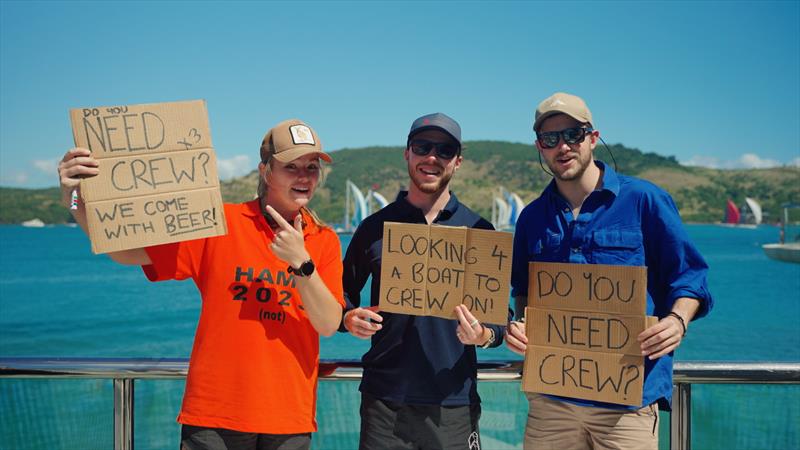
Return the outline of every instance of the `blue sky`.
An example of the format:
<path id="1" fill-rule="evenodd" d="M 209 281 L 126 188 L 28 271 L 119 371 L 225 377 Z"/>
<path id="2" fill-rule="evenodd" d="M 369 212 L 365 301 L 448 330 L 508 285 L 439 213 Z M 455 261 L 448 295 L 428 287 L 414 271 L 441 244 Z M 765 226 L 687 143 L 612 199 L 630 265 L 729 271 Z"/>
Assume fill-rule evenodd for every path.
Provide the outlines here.
<path id="1" fill-rule="evenodd" d="M 800 164 L 800 2 L 291 2 L 4 2 L 0 3 L 0 186 L 41 187 L 57 185 L 56 163 L 72 143 L 68 112 L 69 108 L 197 99 L 206 99 L 222 178 L 245 174 L 256 167 L 259 143 L 267 130 L 281 120 L 297 116 L 315 127 L 327 150 L 374 145 L 402 145 L 414 117 L 441 110 L 460 122 L 465 140 L 489 139 L 531 143 L 533 112 L 539 101 L 556 91 L 572 92 L 585 98 L 606 141 L 675 157 L 683 163 L 728 168 Z"/>

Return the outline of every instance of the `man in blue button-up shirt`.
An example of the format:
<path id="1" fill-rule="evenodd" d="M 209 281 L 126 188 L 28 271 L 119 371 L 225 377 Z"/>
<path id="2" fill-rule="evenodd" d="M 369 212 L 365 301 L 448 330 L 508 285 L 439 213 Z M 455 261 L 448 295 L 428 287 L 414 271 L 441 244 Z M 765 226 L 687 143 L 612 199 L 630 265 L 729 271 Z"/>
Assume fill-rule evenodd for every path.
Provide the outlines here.
<path id="1" fill-rule="evenodd" d="M 592 155 L 600 135 L 594 128 L 591 113 L 583 100 L 570 94 L 556 93 L 542 102 L 537 109 L 534 127 L 537 148 L 554 178 L 540 196 L 523 210 L 516 226 L 512 270 L 512 294 L 518 319 L 527 305 L 529 261 L 647 266 L 647 314 L 659 317 L 660 321 L 637 336 L 645 359 L 645 375 L 642 406 L 629 407 L 579 399 L 530 394 L 524 449 L 551 448 L 590 449 L 596 448 L 658 449 L 658 406 L 668 410 L 671 399 L 673 351 L 679 346 L 689 322 L 708 313 L 713 304 L 706 280 L 708 266 L 687 236 L 673 200 L 665 191 L 646 181 L 618 174 Z M 521 323 L 511 322 L 506 340 L 509 349 L 523 355 L 528 341 Z"/>

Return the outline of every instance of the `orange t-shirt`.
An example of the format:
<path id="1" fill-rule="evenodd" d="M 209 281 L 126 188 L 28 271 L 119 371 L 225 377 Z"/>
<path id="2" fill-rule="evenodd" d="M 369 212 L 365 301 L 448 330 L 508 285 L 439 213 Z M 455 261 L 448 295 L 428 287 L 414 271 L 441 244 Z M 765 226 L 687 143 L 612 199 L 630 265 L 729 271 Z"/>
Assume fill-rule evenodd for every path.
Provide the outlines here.
<path id="1" fill-rule="evenodd" d="M 146 248 L 152 264 L 142 267 L 150 281 L 192 278 L 201 292 L 202 306 L 190 361 L 182 407 L 177 420 L 183 424 L 269 434 L 290 434 L 316 431 L 315 409 L 319 356 L 319 336 L 307 317 L 296 289 L 294 275 L 287 272 L 287 263 L 278 259 L 268 247 L 275 236 L 261 213 L 258 199 L 244 204 L 225 204 L 228 235 Z M 304 230 L 305 244 L 320 276 L 337 301 L 343 306 L 341 249 L 338 237 L 330 228 L 315 225 L 309 216 L 304 218 L 307 225 Z"/>

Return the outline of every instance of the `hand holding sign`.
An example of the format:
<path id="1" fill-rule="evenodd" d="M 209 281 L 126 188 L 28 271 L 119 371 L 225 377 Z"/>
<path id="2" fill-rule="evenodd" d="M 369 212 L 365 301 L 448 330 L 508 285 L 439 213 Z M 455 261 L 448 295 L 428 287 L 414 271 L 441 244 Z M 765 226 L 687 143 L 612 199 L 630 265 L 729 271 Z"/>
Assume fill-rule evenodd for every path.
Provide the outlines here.
<path id="1" fill-rule="evenodd" d="M 525 322 L 511 321 L 507 327 L 506 342 L 507 348 L 513 352 L 521 355 L 525 355 L 528 343 L 528 340 L 525 329 Z"/>
<path id="2" fill-rule="evenodd" d="M 651 360 L 659 358 L 673 351 L 680 345 L 683 335 L 683 327 L 677 318 L 670 315 L 663 318 L 656 324 L 647 328 L 638 335 L 637 340 L 641 343 L 642 355 L 647 356 Z"/>
<path id="3" fill-rule="evenodd" d="M 91 156 L 91 152 L 87 149 L 83 148 L 72 148 L 66 152 L 58 166 L 58 170 L 62 195 L 62 203 L 66 207 L 70 207 L 72 199 L 72 192 L 79 188 L 80 183 L 80 179 L 95 176 L 99 173 L 98 161 Z"/>
<path id="4" fill-rule="evenodd" d="M 280 231 L 276 233 L 273 242 L 270 247 L 273 252 L 276 256 L 290 264 L 293 268 L 298 268 L 306 261 L 310 259 L 310 255 L 305 248 L 302 225 L 302 216 L 298 213 L 295 219 L 293 227 L 275 210 L 267 204 L 266 211 L 280 227 Z"/>
<path id="5" fill-rule="evenodd" d="M 346 313 L 343 320 L 345 328 L 353 335 L 362 339 L 368 339 L 383 327 L 381 324 L 372 322 L 382 322 L 383 318 L 378 314 L 379 308 L 378 306 L 363 308 L 356 308 Z"/>
<path id="6" fill-rule="evenodd" d="M 463 304 L 455 306 L 455 311 L 458 321 L 458 325 L 456 330 L 456 334 L 460 342 L 461 342 L 465 345 L 482 345 L 488 340 L 483 337 L 485 328 L 471 312 L 467 306 Z"/>

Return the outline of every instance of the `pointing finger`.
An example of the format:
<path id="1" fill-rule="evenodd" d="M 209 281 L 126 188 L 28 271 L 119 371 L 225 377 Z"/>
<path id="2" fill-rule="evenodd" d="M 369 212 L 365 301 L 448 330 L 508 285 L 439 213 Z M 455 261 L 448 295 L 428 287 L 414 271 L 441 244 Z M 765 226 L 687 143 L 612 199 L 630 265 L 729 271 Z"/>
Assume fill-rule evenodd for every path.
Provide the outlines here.
<path id="1" fill-rule="evenodd" d="M 294 226 L 295 230 L 296 230 L 302 234 L 303 230 L 302 225 L 303 221 L 302 216 L 299 212 L 294 221 Z"/>
<path id="2" fill-rule="evenodd" d="M 286 230 L 291 230 L 292 228 L 286 220 L 270 206 L 268 204 L 265 209 L 267 213 L 271 216 L 280 227 L 281 229 Z"/>

